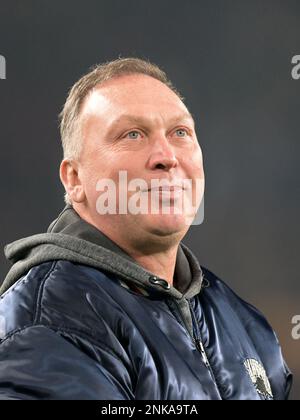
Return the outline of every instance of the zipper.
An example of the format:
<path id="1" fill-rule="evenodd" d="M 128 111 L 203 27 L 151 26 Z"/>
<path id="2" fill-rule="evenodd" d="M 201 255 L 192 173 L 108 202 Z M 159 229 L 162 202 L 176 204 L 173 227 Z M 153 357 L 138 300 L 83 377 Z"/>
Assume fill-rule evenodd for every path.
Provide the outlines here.
<path id="1" fill-rule="evenodd" d="M 209 369 L 214 380 L 216 383 L 209 361 L 202 341 L 200 337 L 200 332 L 198 333 L 198 337 L 195 333 L 197 330 L 197 326 L 196 328 L 197 323 L 195 317 L 190 301 L 188 301 L 192 319 L 193 327 L 193 335 L 191 335 L 187 325 L 186 324 L 183 316 L 182 315 L 180 307 L 176 300 L 171 299 L 173 300 L 169 300 L 169 307 L 171 303 L 171 310 L 173 305 L 173 304 L 177 307 L 180 317 L 178 317 L 177 313 L 174 314 L 179 322 L 184 326 L 192 340 L 195 345 L 196 348 L 200 353 L 202 357 L 203 362 L 208 369 Z"/>
<path id="2" fill-rule="evenodd" d="M 207 367 L 211 370 L 211 368 L 205 349 L 201 336 L 200 329 L 197 322 L 192 306 L 190 300 L 188 300 L 193 326 L 193 340 L 197 348 L 200 352 L 202 356 L 204 362 Z"/>
<path id="3" fill-rule="evenodd" d="M 218 393 L 221 399 L 223 399 L 220 390 L 219 386 L 216 380 L 215 375 L 213 371 L 208 358 L 206 352 L 201 336 L 200 328 L 199 328 L 190 300 L 187 299 L 192 319 L 193 329 L 193 333 L 192 337 L 186 324 L 179 305 L 175 300 L 172 299 L 168 301 L 171 303 L 171 310 L 174 303 L 177 308 L 179 313 L 175 312 L 175 316 L 182 325 L 184 326 L 200 354 L 201 354 L 203 363 L 209 371 L 212 379 L 216 387 Z"/>
<path id="4" fill-rule="evenodd" d="M 193 340 L 196 346 L 196 347 L 201 354 L 204 363 L 208 369 L 215 384 L 219 394 L 221 397 L 221 393 L 215 375 L 213 371 L 206 353 L 205 347 L 202 340 L 200 328 L 196 319 L 194 311 L 192 307 L 191 302 L 189 299 L 188 301 L 191 315 L 193 324 L 193 336 L 194 334 Z"/>
<path id="5" fill-rule="evenodd" d="M 198 350 L 199 350 L 202 355 L 203 360 L 207 367 L 211 370 L 211 368 L 205 349 L 201 336 L 200 329 L 197 322 L 192 306 L 190 300 L 188 300 L 191 316 L 192 317 L 194 341 Z"/>
<path id="6" fill-rule="evenodd" d="M 207 356 L 206 353 L 203 343 L 200 339 L 196 339 L 194 338 L 193 340 L 197 349 L 201 353 L 203 361 L 207 368 L 211 371 L 211 367 Z"/>

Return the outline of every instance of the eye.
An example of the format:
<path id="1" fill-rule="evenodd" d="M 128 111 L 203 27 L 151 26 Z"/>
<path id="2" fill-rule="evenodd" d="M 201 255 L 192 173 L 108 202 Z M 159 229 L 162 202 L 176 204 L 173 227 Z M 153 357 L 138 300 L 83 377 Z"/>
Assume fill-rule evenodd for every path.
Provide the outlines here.
<path id="1" fill-rule="evenodd" d="M 141 134 L 140 132 L 136 130 L 133 130 L 131 131 L 126 134 L 125 135 L 124 137 L 126 138 L 127 136 L 127 138 L 135 140 L 138 139 Z"/>
<path id="2" fill-rule="evenodd" d="M 183 128 L 180 128 L 175 131 L 175 132 L 178 137 L 186 137 L 184 136 L 188 135 L 188 131 L 187 130 Z"/>

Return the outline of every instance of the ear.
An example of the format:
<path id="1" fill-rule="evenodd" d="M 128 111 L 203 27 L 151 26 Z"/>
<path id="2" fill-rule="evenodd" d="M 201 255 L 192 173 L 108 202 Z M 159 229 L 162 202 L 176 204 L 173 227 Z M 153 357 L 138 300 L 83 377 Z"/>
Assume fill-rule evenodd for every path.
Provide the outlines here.
<path id="1" fill-rule="evenodd" d="M 80 177 L 79 178 L 78 164 L 75 160 L 69 159 L 63 159 L 60 166 L 60 178 L 62 183 L 72 202 L 80 203 L 84 201 L 86 197 L 85 193 Z"/>

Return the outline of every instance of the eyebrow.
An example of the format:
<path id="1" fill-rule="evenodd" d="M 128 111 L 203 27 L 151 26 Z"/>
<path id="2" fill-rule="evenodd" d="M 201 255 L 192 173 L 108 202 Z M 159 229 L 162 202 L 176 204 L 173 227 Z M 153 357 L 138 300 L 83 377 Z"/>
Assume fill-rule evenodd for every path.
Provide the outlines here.
<path id="1" fill-rule="evenodd" d="M 117 127 L 120 123 L 125 122 L 133 123 L 139 125 L 147 125 L 148 122 L 149 124 L 149 119 L 146 117 L 139 116 L 128 114 L 122 114 L 122 115 L 116 118 L 112 123 L 108 131 L 107 135 L 110 135 Z M 182 121 L 187 120 L 191 120 L 195 126 L 195 124 L 194 120 L 192 116 L 189 112 L 185 112 L 171 118 L 168 122 L 171 124 L 175 124 Z"/>

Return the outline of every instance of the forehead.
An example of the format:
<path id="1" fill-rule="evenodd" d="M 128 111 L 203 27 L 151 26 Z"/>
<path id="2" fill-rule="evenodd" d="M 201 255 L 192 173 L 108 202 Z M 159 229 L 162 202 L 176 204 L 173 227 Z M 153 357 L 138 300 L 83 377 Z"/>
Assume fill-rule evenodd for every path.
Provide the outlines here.
<path id="1" fill-rule="evenodd" d="M 83 104 L 81 114 L 85 119 L 96 118 L 104 119 L 108 123 L 124 114 L 141 115 L 147 115 L 152 116 L 159 115 L 166 118 L 181 114 L 185 114 L 189 115 L 187 108 L 178 96 L 167 86 L 163 83 L 151 77 L 143 75 L 129 75 L 110 80 L 94 88 L 87 97 Z"/>

